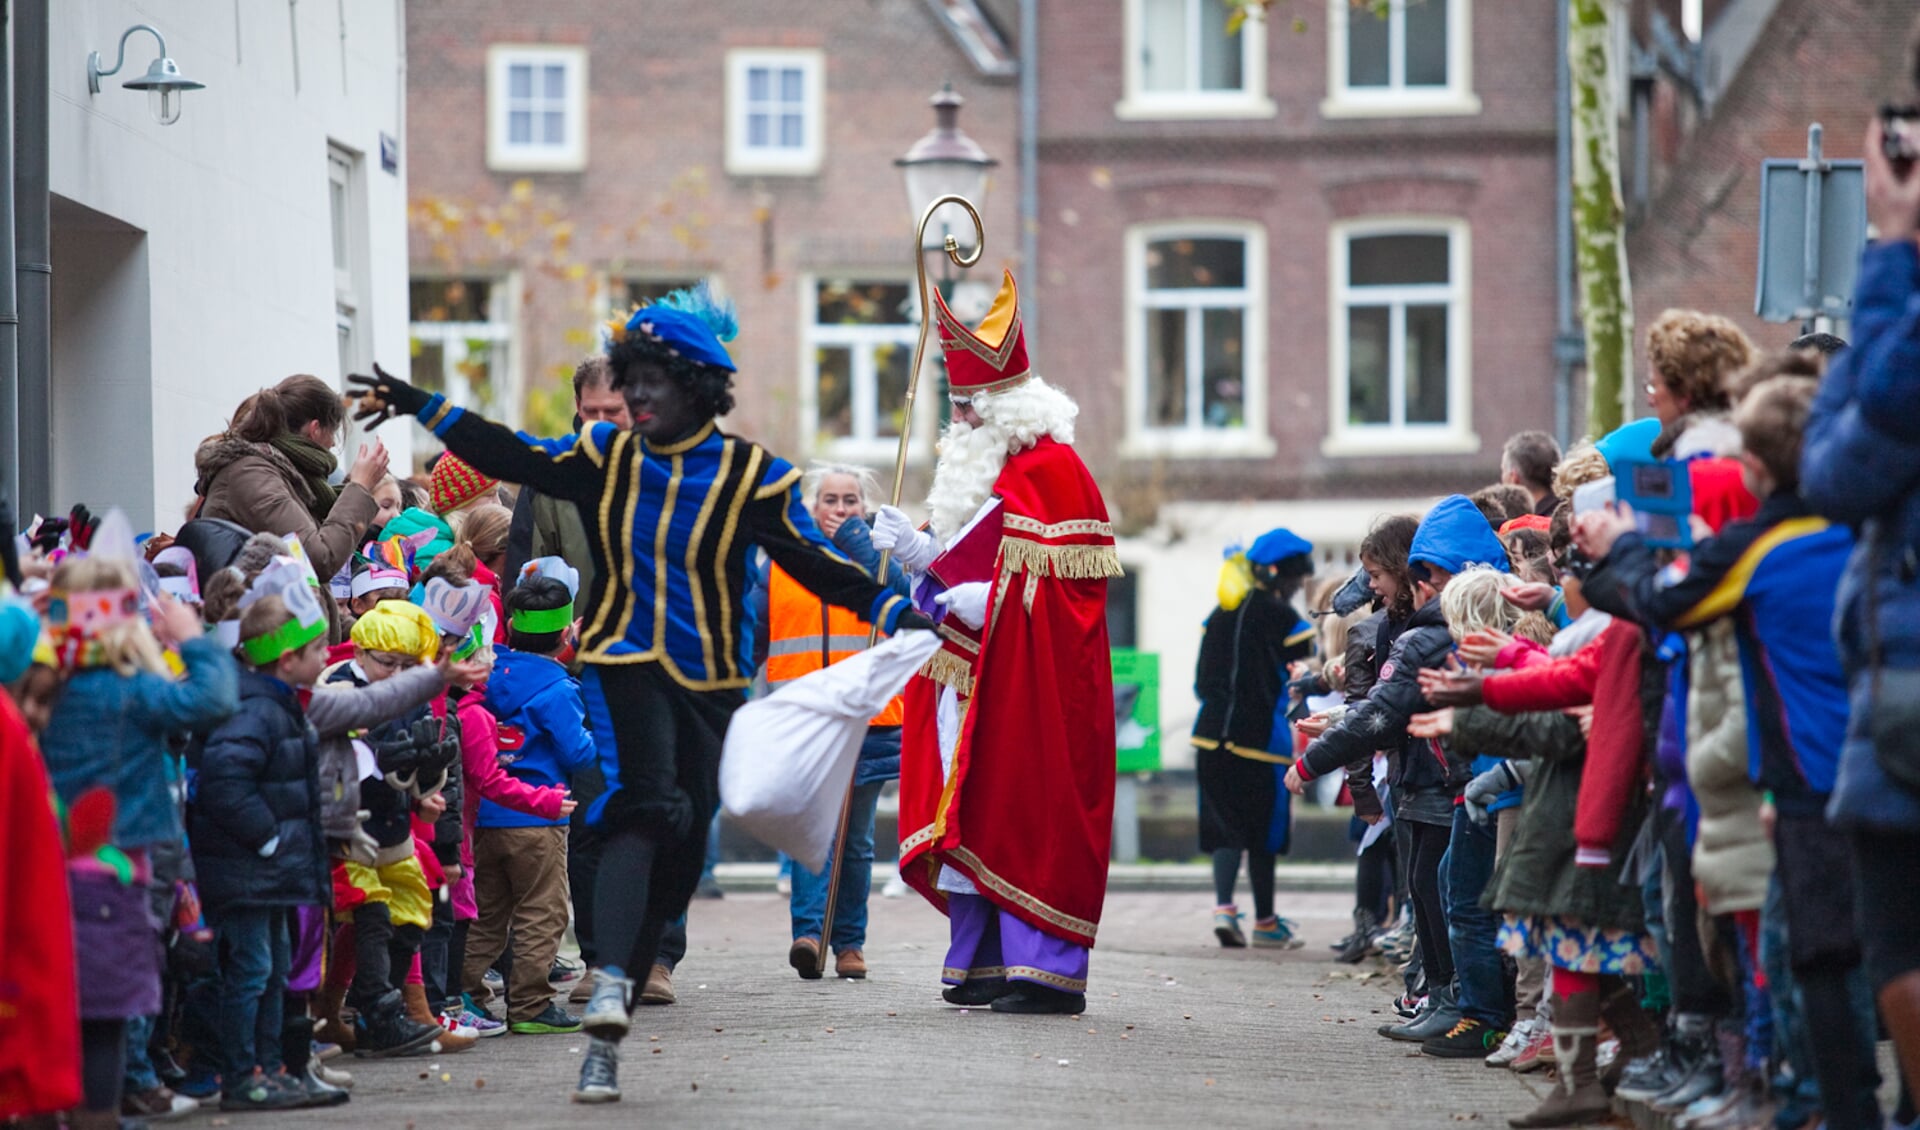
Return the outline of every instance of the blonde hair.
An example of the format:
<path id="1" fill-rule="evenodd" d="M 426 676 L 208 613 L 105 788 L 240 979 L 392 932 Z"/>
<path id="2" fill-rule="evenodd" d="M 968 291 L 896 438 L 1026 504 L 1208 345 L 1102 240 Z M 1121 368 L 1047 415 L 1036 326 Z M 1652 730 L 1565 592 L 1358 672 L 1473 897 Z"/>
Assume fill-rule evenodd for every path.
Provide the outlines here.
<path id="1" fill-rule="evenodd" d="M 1553 635 L 1551 625 L 1540 613 L 1525 612 L 1503 598 L 1502 589 L 1521 583 L 1518 577 L 1483 566 L 1470 568 L 1453 578 L 1441 593 L 1442 610 L 1451 633 L 1456 641 L 1475 631 L 1492 629 L 1545 644 Z"/>
<path id="2" fill-rule="evenodd" d="M 1612 473 L 1605 458 L 1591 441 L 1583 440 L 1568 451 L 1552 471 L 1552 489 L 1555 496 L 1563 502 L 1570 501 L 1576 489 L 1587 483 L 1608 477 Z"/>
<path id="3" fill-rule="evenodd" d="M 161 645 L 144 618 L 136 618 L 110 626 L 96 637 L 103 663 L 124 678 L 142 672 L 171 677 Z M 132 563 L 96 557 L 67 560 L 57 568 L 51 580 L 51 588 L 56 591 L 72 593 L 133 589 L 139 585 Z"/>
<path id="4" fill-rule="evenodd" d="M 506 552 L 512 518 L 511 510 L 495 502 L 487 502 L 473 506 L 464 512 L 459 528 L 458 543 L 470 546 L 476 558 L 482 562 L 496 560 Z"/>

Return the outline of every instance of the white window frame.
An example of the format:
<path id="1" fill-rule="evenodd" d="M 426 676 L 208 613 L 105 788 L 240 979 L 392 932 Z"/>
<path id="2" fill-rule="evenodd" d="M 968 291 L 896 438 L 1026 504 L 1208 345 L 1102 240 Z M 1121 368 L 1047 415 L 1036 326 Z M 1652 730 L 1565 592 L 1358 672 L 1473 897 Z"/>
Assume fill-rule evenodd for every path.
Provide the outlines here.
<path id="1" fill-rule="evenodd" d="M 344 370 L 339 376 L 343 386 L 346 374 L 363 366 L 366 360 L 367 320 L 365 316 L 369 249 L 361 178 L 363 163 L 358 155 L 336 144 L 328 145 L 329 262 L 332 266 L 336 339 L 346 339 L 338 351 Z M 332 211 L 336 195 L 343 205 L 337 218 Z"/>
<path id="2" fill-rule="evenodd" d="M 1393 82 L 1387 87 L 1349 87 L 1348 82 L 1348 20 L 1355 17 L 1352 0 L 1327 0 L 1328 56 L 1328 94 L 1321 104 L 1321 115 L 1327 118 L 1346 118 L 1472 115 L 1481 112 L 1481 101 L 1473 90 L 1473 0 L 1447 0 L 1447 85 L 1443 87 L 1406 87 L 1399 81 L 1405 65 L 1404 8 L 1407 2 L 1424 3 L 1438 0 L 1391 0 L 1394 6 L 1389 21 L 1389 64 Z M 1373 15 L 1363 12 L 1359 16 L 1372 20 Z"/>
<path id="3" fill-rule="evenodd" d="M 1408 215 L 1369 218 L 1337 222 L 1329 230 L 1329 429 L 1320 449 L 1327 456 L 1375 456 L 1383 454 L 1455 454 L 1479 452 L 1481 444 L 1472 429 L 1471 230 L 1467 221 L 1454 217 Z M 1352 425 L 1349 421 L 1349 364 L 1348 305 L 1448 303 L 1448 420 L 1441 424 Z M 1445 235 L 1449 241 L 1448 283 L 1353 288 L 1348 283 L 1349 243 L 1353 238 L 1386 235 Z M 1397 384 L 1404 390 L 1404 351 L 1389 345 L 1390 389 Z M 1404 319 L 1392 321 L 1394 338 L 1404 332 Z M 1404 412 L 1404 398 L 1393 416 Z"/>
<path id="4" fill-rule="evenodd" d="M 468 392 L 472 386 L 458 372 L 458 365 L 466 359 L 468 341 L 484 340 L 495 348 L 493 407 L 502 423 L 519 428 L 523 411 L 515 338 L 514 312 L 520 308 L 520 291 L 514 276 L 490 277 L 490 307 L 502 312 L 501 319 L 476 322 L 408 321 L 409 340 L 440 345 L 442 352 L 442 392 L 450 403 L 463 408 L 476 407 Z M 409 281 L 445 280 L 445 276 L 424 274 L 410 276 Z M 462 277 L 481 278 L 485 273 L 478 273 Z"/>
<path id="5" fill-rule="evenodd" d="M 1125 331 L 1127 432 L 1120 451 L 1127 458 L 1268 458 L 1278 450 L 1268 431 L 1267 353 L 1268 309 L 1267 232 L 1263 225 L 1248 220 L 1158 221 L 1128 227 L 1125 237 L 1126 303 Z M 1148 426 L 1148 372 L 1146 314 L 1151 309 L 1188 305 L 1211 298 L 1213 307 L 1245 304 L 1242 347 L 1243 423 L 1239 428 L 1210 428 L 1196 422 L 1177 428 Z M 1190 288 L 1180 292 L 1185 301 L 1152 298 L 1146 284 L 1148 247 L 1155 242 L 1179 238 L 1241 240 L 1245 249 L 1245 288 Z M 1193 378 L 1193 352 L 1202 348 L 1202 335 L 1188 334 L 1190 382 Z"/>
<path id="6" fill-rule="evenodd" d="M 1237 91 L 1146 91 L 1142 56 L 1144 33 L 1143 0 L 1125 0 L 1123 47 L 1124 96 L 1115 106 L 1115 116 L 1122 120 L 1260 119 L 1276 117 L 1277 106 L 1268 93 L 1266 68 L 1267 54 L 1267 23 L 1257 10 L 1250 12 L 1237 34 L 1242 50 L 1242 88 Z M 1200 17 L 1198 4 L 1190 0 L 1189 20 L 1196 24 Z"/>
<path id="7" fill-rule="evenodd" d="M 491 44 L 487 49 L 487 165 L 493 170 L 527 172 L 578 172 L 587 165 L 588 51 L 584 46 L 529 44 Z M 565 68 L 565 137 L 560 145 L 512 143 L 509 131 L 509 69 L 523 64 L 537 69 L 558 64 Z"/>
<path id="8" fill-rule="evenodd" d="M 913 321 L 884 325 L 821 325 L 817 322 L 819 283 L 831 279 L 907 283 L 912 298 L 912 284 L 893 270 L 836 270 L 801 277 L 800 332 L 801 445 L 822 459 L 889 467 L 898 454 L 898 437 L 878 436 L 876 424 L 884 406 L 878 404 L 877 370 L 864 347 L 893 343 L 911 352 L 918 342 L 919 325 Z M 851 358 L 853 436 L 826 436 L 820 430 L 817 349 L 821 347 L 850 348 Z M 914 441 L 910 447 L 909 464 L 918 466 L 928 463 L 939 413 L 923 406 L 909 423 Z M 927 358 L 923 358 L 918 392 L 938 391 L 930 378 L 938 369 L 932 358 L 937 343 L 930 339 Z"/>
<path id="9" fill-rule="evenodd" d="M 816 49 L 753 48 L 729 50 L 726 55 L 725 160 L 728 173 L 738 175 L 810 176 L 819 172 L 824 160 L 826 115 L 823 53 Z M 803 107 L 802 117 L 803 145 L 793 150 L 748 145 L 748 72 L 757 67 L 798 68 L 802 71 Z"/>

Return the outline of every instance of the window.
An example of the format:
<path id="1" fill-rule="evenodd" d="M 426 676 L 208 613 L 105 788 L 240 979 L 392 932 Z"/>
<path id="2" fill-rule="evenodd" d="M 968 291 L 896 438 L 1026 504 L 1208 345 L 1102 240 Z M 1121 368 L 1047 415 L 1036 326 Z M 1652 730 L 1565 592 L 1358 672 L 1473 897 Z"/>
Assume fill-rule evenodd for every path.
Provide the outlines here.
<path id="1" fill-rule="evenodd" d="M 1389 0 L 1383 5 L 1355 4 L 1348 0 L 1328 0 L 1329 58 L 1329 95 L 1322 105 L 1323 116 L 1335 117 L 1478 113 L 1481 104 L 1471 90 L 1471 0 Z"/>
<path id="2" fill-rule="evenodd" d="M 491 169 L 509 171 L 579 171 L 586 166 L 587 60 L 585 47 L 496 45 L 488 49 L 487 97 L 488 103 L 488 164 Z"/>
<path id="3" fill-rule="evenodd" d="M 810 283 L 806 348 L 807 427 L 814 449 L 837 457 L 889 464 L 896 454 L 907 385 L 919 329 L 914 313 L 913 287 L 908 282 L 819 278 Z"/>
<path id="4" fill-rule="evenodd" d="M 1266 32 L 1264 19 L 1256 14 L 1246 19 L 1235 32 L 1227 29 L 1233 6 L 1225 0 L 1127 0 L 1125 15 L 1125 97 L 1114 110 L 1121 119 L 1271 117 L 1277 110 L 1267 94 L 1265 79 Z"/>
<path id="5" fill-rule="evenodd" d="M 823 57 L 814 50 L 740 50 L 727 53 L 727 81 L 726 162 L 729 173 L 751 175 L 812 175 L 820 169 L 823 152 Z"/>
<path id="6" fill-rule="evenodd" d="M 362 302 L 366 287 L 364 280 L 366 243 L 357 193 L 358 161 L 354 154 L 335 146 L 328 146 L 328 190 L 337 350 L 341 380 L 350 372 L 361 370 L 364 363 L 360 355 Z"/>
<path id="7" fill-rule="evenodd" d="M 1333 425 L 1323 449 L 1327 454 L 1361 454 L 1388 451 L 1473 451 L 1479 444 L 1469 431 L 1468 236 L 1465 224 L 1452 221 L 1365 221 L 1335 227 L 1332 239 L 1333 305 L 1332 315 Z"/>
<path id="8" fill-rule="evenodd" d="M 1130 310 L 1127 329 L 1131 376 L 1129 446 L 1136 454 L 1237 455 L 1269 454 L 1272 448 L 1266 437 L 1264 381 L 1265 329 L 1265 230 L 1249 225 L 1146 227 L 1130 233 L 1128 252 Z"/>
<path id="9" fill-rule="evenodd" d="M 417 388 L 445 395 L 450 402 L 518 427 L 521 414 L 512 367 L 511 285 L 505 279 L 477 278 L 414 278 L 409 284 L 411 370 L 409 379 Z M 415 459 L 424 459 L 441 448 L 430 435 L 415 436 Z"/>

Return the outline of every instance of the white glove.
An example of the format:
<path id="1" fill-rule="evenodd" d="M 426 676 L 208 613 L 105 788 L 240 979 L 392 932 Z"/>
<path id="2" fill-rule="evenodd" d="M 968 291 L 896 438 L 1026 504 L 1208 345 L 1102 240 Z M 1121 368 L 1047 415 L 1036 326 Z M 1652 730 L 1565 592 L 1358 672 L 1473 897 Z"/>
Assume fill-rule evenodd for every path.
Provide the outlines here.
<path id="1" fill-rule="evenodd" d="M 376 866 L 378 860 L 379 844 L 364 828 L 364 823 L 371 818 L 371 811 L 362 809 L 357 812 L 352 836 L 345 841 L 346 857 L 354 862 L 370 867 Z"/>
<path id="2" fill-rule="evenodd" d="M 985 624 L 987 613 L 987 604 L 990 587 L 989 582 L 972 582 L 959 585 L 935 597 L 936 603 L 945 606 L 948 612 L 972 629 L 978 630 Z"/>
<path id="3" fill-rule="evenodd" d="M 261 859 L 271 859 L 280 845 L 280 836 L 276 833 L 264 844 L 257 850 L 257 854 Z"/>
<path id="4" fill-rule="evenodd" d="M 884 504 L 876 516 L 871 529 L 871 543 L 875 549 L 883 551 L 891 550 L 894 558 L 906 569 L 915 573 L 922 573 L 939 552 L 939 546 L 930 533 L 918 530 L 908 516 L 898 508 Z"/>

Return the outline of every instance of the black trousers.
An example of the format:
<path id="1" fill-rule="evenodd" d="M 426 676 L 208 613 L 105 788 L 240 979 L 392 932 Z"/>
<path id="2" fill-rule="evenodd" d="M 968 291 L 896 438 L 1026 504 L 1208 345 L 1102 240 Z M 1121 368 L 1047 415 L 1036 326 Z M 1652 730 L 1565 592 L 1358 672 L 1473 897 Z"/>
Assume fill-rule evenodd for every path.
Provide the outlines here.
<path id="1" fill-rule="evenodd" d="M 1433 990 L 1449 985 L 1455 977 L 1444 900 L 1441 890 L 1440 866 L 1450 841 L 1450 827 L 1404 820 L 1395 831 L 1409 833 L 1412 841 L 1410 883 L 1415 913 L 1415 926 L 1421 949 L 1428 987 Z"/>
<path id="2" fill-rule="evenodd" d="M 594 823 L 604 836 L 593 904 L 593 941 L 601 965 L 643 978 L 658 958 L 666 927 L 686 913 L 704 867 L 707 831 L 718 806 L 718 767 L 727 723 L 745 699 L 739 691 L 691 691 L 675 683 L 658 665 L 591 665 L 582 680 L 588 712 L 606 766 L 606 749 L 615 750 L 614 769 Z"/>

